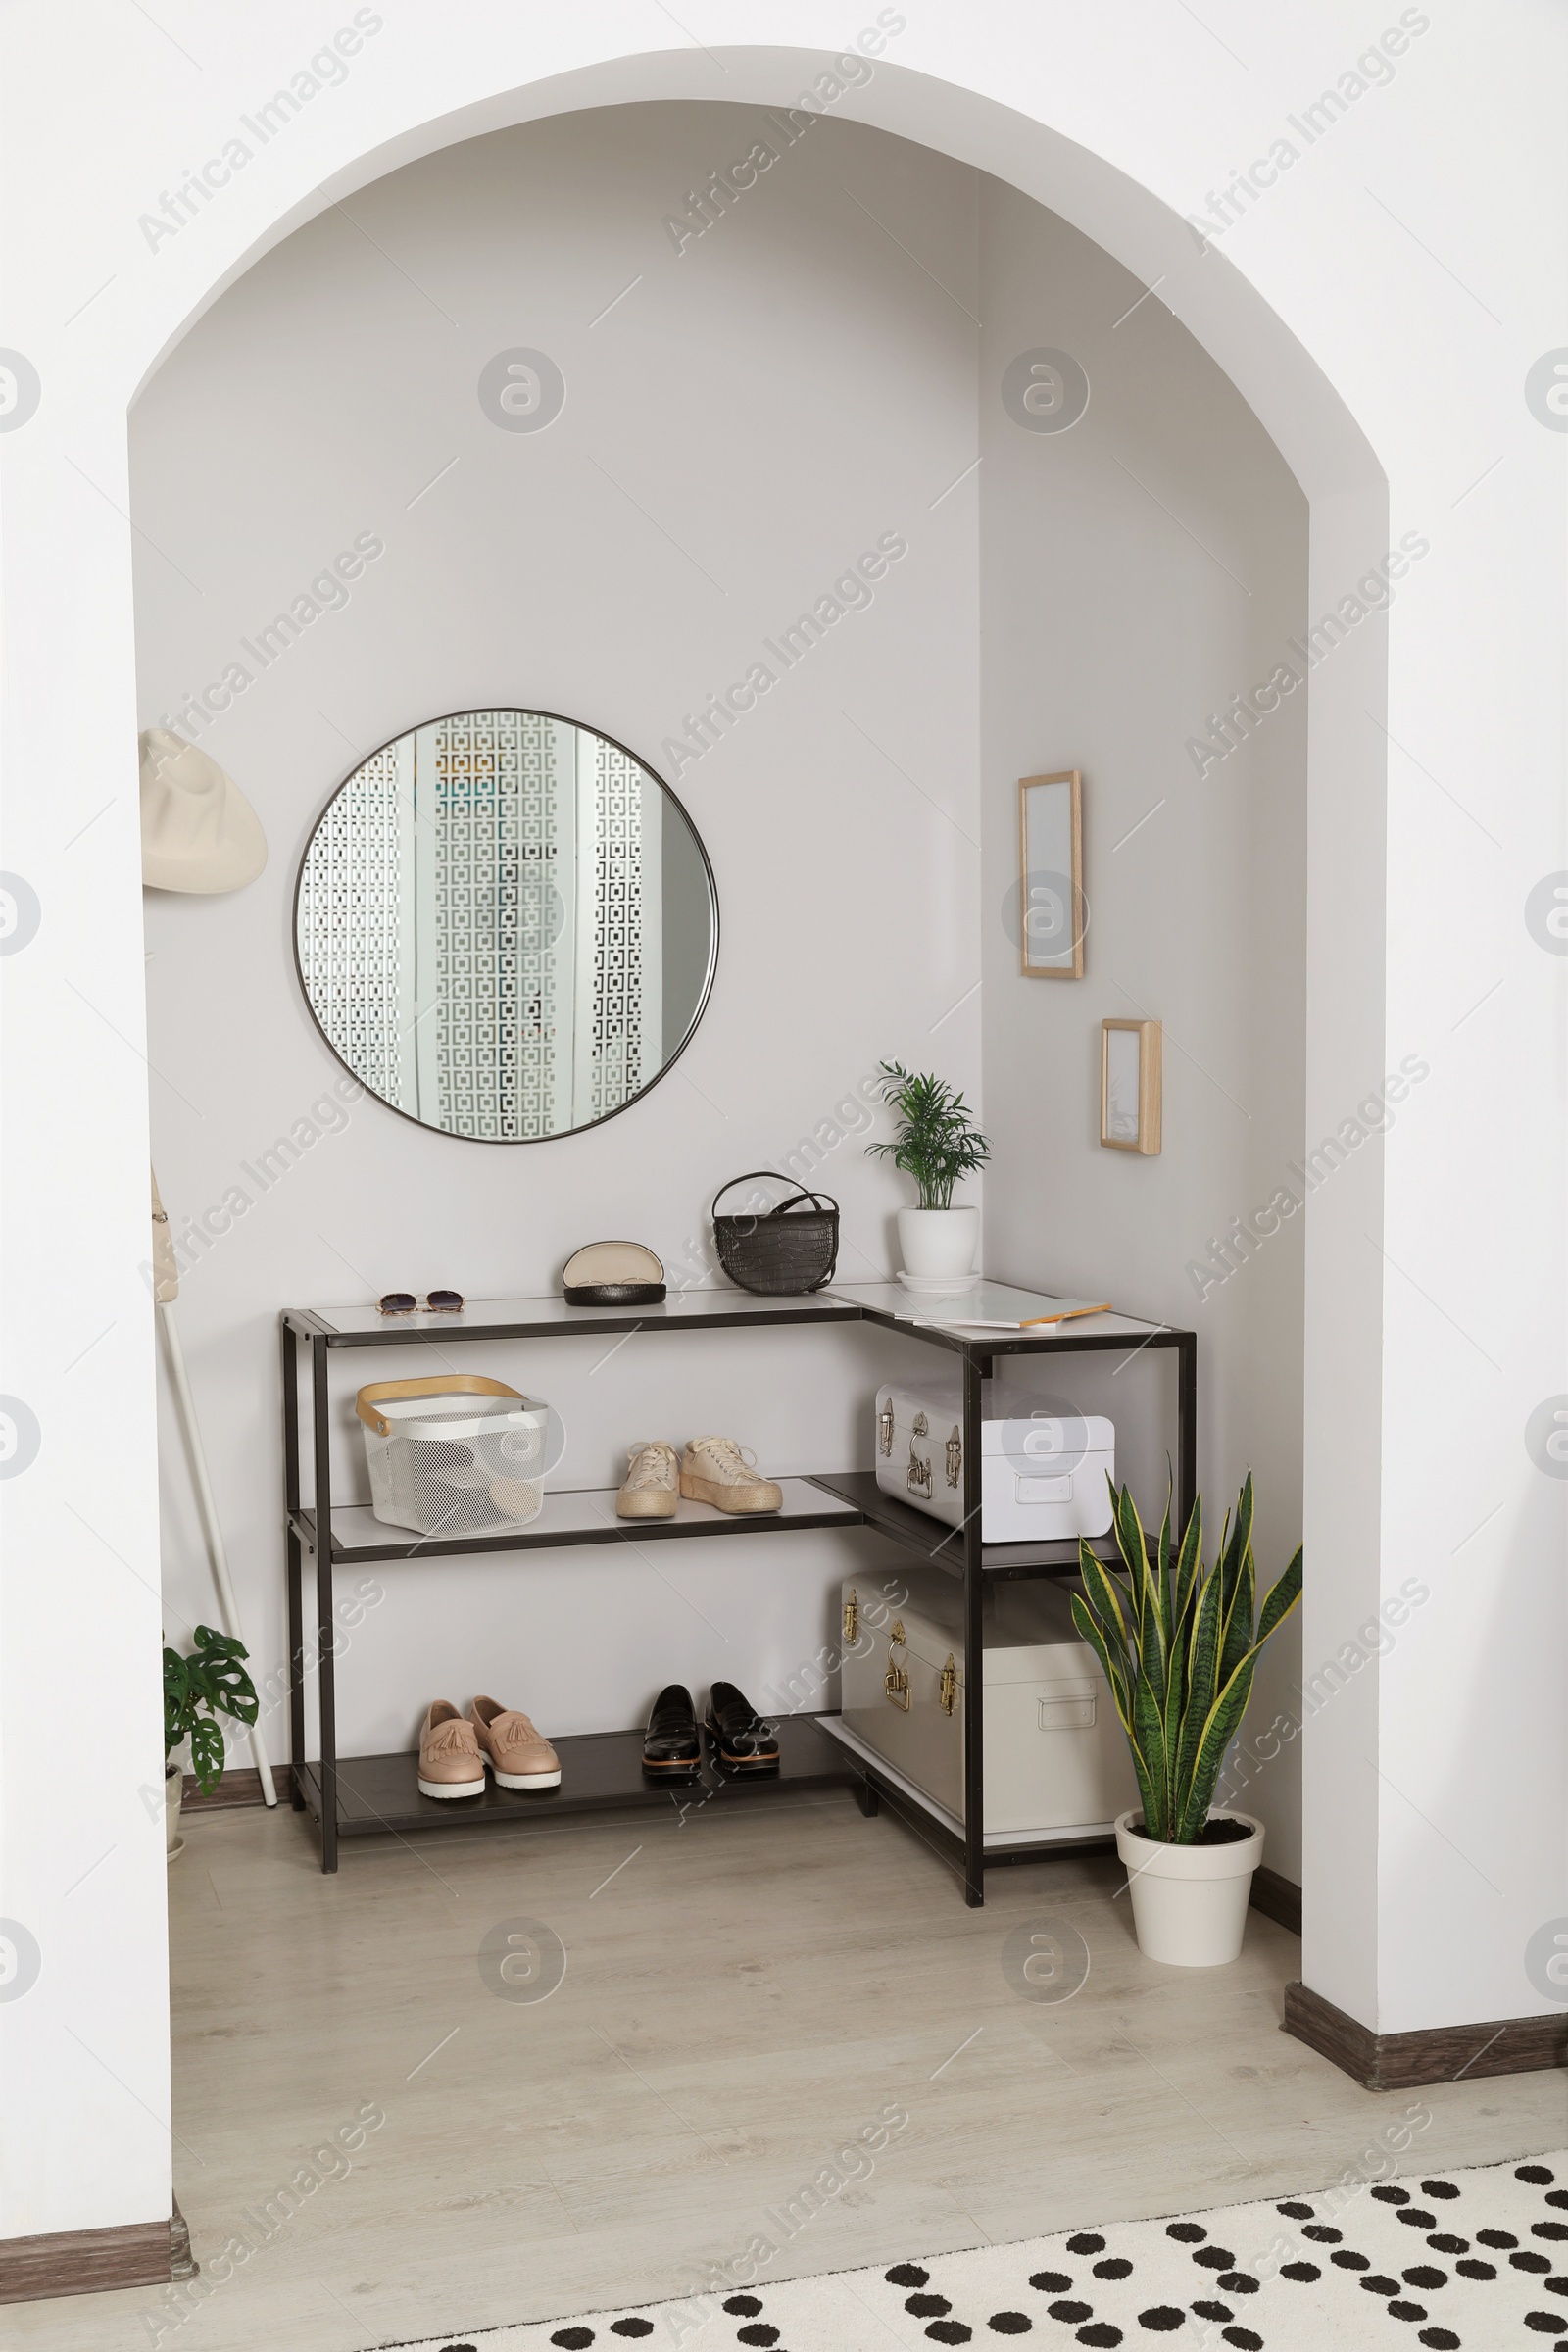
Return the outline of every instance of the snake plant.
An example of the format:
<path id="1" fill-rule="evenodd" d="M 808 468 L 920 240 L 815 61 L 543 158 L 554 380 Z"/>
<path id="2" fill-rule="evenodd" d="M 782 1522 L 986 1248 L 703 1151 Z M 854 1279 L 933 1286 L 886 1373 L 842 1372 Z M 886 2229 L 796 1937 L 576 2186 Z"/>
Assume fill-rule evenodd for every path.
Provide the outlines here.
<path id="1" fill-rule="evenodd" d="M 1144 1809 L 1142 1834 L 1156 1841 L 1193 1845 L 1204 1828 L 1226 1748 L 1237 1732 L 1250 1695 L 1257 1653 L 1299 1599 L 1303 1570 L 1300 1545 L 1254 1619 L 1256 1577 L 1252 1550 L 1253 1484 L 1249 1472 L 1233 1518 L 1227 1513 L 1218 1555 L 1206 1571 L 1202 1562 L 1201 1497 L 1198 1497 L 1179 1542 L 1173 1542 L 1170 1495 L 1152 1557 L 1129 1487 L 1112 1488 L 1113 1527 L 1125 1578 L 1080 1541 L 1081 1594 L 1071 1595 L 1076 1629 L 1099 1656 L 1129 1743 Z"/>

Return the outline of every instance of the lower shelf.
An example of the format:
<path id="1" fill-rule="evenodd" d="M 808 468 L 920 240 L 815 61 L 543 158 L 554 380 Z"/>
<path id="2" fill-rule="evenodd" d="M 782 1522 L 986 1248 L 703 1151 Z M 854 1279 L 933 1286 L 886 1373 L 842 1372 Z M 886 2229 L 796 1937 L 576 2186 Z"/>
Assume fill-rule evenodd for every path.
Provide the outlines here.
<path id="1" fill-rule="evenodd" d="M 714 1800 L 756 1802 L 774 1794 L 837 1786 L 861 1786 L 864 1777 L 843 1747 L 810 1717 L 795 1716 L 778 1720 L 780 1765 L 776 1774 L 741 1775 L 719 1771 L 705 1760 L 695 1781 L 655 1783 L 642 1771 L 642 1732 L 630 1731 L 562 1738 L 553 1742 L 561 1759 L 562 1781 L 557 1788 L 532 1792 L 500 1789 L 487 1774 L 484 1793 L 458 1799 L 430 1799 L 417 1790 L 417 1754 L 410 1752 L 340 1758 L 337 1765 L 337 1828 L 339 1837 L 507 1823 L 631 1807 L 679 1808 Z M 319 1762 L 312 1760 L 295 1769 L 307 1812 L 319 1824 L 322 1814 Z"/>
<path id="2" fill-rule="evenodd" d="M 937 1802 L 850 1730 L 837 1715 L 818 1719 L 831 1737 L 864 1764 L 886 1788 L 898 1791 L 920 1809 L 951 1838 L 961 1844 L 966 1835 L 961 1817 Z M 986 1860 L 1043 1857 L 1056 1847 L 1100 1846 L 1114 1840 L 1114 1824 L 1109 1821 L 1032 1831 L 987 1832 L 983 1841 Z"/>

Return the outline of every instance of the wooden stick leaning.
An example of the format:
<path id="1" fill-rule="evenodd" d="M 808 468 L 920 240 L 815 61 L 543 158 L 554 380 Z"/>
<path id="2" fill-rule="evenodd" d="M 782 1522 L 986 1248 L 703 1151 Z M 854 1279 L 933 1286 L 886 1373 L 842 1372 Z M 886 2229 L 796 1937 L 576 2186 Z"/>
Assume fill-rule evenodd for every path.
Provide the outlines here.
<path id="1" fill-rule="evenodd" d="M 154 1174 L 153 1189 L 155 1298 L 167 1342 L 172 1382 L 183 1431 L 203 1529 L 225 1630 L 233 1640 L 245 1641 L 180 1339 L 173 1312 L 179 1276 Z M 275 1807 L 278 1799 L 259 1722 L 250 1727 L 250 1740 L 265 1804 Z"/>

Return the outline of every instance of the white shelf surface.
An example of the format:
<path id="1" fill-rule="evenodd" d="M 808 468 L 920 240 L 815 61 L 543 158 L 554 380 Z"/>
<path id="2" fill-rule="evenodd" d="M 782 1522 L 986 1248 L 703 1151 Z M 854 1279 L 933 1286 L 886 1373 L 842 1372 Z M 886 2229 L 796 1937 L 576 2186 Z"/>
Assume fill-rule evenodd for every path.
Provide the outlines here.
<path id="1" fill-rule="evenodd" d="M 1062 1300 L 976 1277 L 971 1284 L 947 1296 L 912 1292 L 897 1282 L 851 1285 L 835 1284 L 823 1295 L 915 1326 L 937 1329 L 979 1346 L 1015 1339 L 1070 1342 L 1076 1339 L 1127 1338 L 1135 1343 L 1174 1327 L 1145 1321 L 1112 1311 L 1076 1317 L 1068 1323 L 1018 1328 L 1025 1318 L 1047 1314 Z M 993 1318 L 984 1324 L 966 1323 L 960 1319 L 963 1310 Z"/>
<path id="2" fill-rule="evenodd" d="M 591 1336 L 596 1330 L 634 1327 L 647 1330 L 721 1324 L 739 1317 L 750 1323 L 851 1319 L 844 1304 L 832 1291 L 765 1297 L 725 1285 L 671 1292 L 662 1302 L 642 1305 L 583 1306 L 568 1304 L 561 1295 L 467 1300 L 461 1311 L 385 1315 L 372 1303 L 313 1306 L 305 1310 L 335 1335 L 363 1339 L 454 1338 L 519 1328 L 533 1334 L 577 1333 Z"/>
<path id="3" fill-rule="evenodd" d="M 1135 1342 L 1172 1328 L 1113 1311 L 1021 1332 L 1003 1320 L 982 1326 L 958 1320 L 963 1310 L 1017 1322 L 1050 1311 L 1060 1299 L 977 1277 L 966 1289 L 947 1297 L 911 1292 L 893 1279 L 861 1284 L 836 1283 L 813 1293 L 775 1297 L 753 1294 L 724 1284 L 671 1293 L 663 1302 L 645 1306 L 570 1307 L 560 1295 L 468 1301 L 461 1312 L 385 1316 L 372 1304 L 322 1305 L 305 1309 L 330 1336 L 362 1342 L 452 1339 L 510 1332 L 532 1337 L 634 1328 L 645 1331 L 687 1327 L 850 1320 L 862 1310 L 944 1332 L 981 1345 L 987 1338 L 1056 1340 L 1126 1338 Z"/>
<path id="4" fill-rule="evenodd" d="M 779 1479 L 783 1494 L 781 1510 L 767 1514 L 729 1514 L 703 1503 L 679 1499 L 674 1515 L 666 1519 L 622 1519 L 615 1513 L 616 1488 L 547 1492 L 543 1513 L 521 1527 L 492 1533 L 455 1531 L 449 1535 L 428 1536 L 380 1521 L 368 1504 L 334 1504 L 331 1513 L 334 1549 L 339 1562 L 365 1557 L 418 1557 L 623 1541 L 631 1544 L 677 1536 L 752 1535 L 763 1532 L 862 1524 L 858 1508 L 803 1477 Z M 308 1505 L 301 1517 L 312 1520 Z"/>

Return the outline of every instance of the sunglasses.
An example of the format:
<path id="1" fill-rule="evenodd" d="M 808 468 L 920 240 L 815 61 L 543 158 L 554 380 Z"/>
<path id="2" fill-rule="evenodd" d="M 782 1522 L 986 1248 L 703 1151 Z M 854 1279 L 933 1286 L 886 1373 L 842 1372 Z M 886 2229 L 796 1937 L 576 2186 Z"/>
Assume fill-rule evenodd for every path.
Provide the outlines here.
<path id="1" fill-rule="evenodd" d="M 453 1290 L 437 1289 L 431 1291 L 423 1301 L 410 1292 L 391 1292 L 381 1297 L 377 1303 L 379 1312 L 385 1315 L 401 1315 L 426 1311 L 436 1313 L 457 1313 L 463 1311 L 466 1303 L 463 1295 Z"/>

